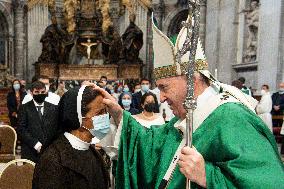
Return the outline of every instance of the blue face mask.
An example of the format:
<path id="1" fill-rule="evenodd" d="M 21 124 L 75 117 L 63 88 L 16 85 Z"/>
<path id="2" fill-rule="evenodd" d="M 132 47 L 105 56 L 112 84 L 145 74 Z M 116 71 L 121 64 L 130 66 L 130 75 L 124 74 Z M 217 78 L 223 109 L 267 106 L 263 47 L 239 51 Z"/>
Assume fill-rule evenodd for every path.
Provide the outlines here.
<path id="1" fill-rule="evenodd" d="M 124 87 L 123 92 L 129 92 L 129 88 L 125 88 Z"/>
<path id="2" fill-rule="evenodd" d="M 19 91 L 20 89 L 20 84 L 14 84 L 13 87 L 15 91 Z"/>
<path id="3" fill-rule="evenodd" d="M 141 90 L 146 93 L 147 92 L 149 91 L 149 85 L 141 85 Z"/>
<path id="4" fill-rule="evenodd" d="M 100 140 L 106 136 L 110 129 L 110 124 L 109 113 L 101 115 L 92 117 L 93 127 L 94 128 L 90 129 L 89 130 L 92 135 Z"/>
<path id="5" fill-rule="evenodd" d="M 126 99 L 122 99 L 122 105 L 125 107 L 130 107 L 131 101 L 132 100 Z"/>
<path id="6" fill-rule="evenodd" d="M 112 89 L 110 91 L 112 95 L 114 92 L 114 90 Z"/>

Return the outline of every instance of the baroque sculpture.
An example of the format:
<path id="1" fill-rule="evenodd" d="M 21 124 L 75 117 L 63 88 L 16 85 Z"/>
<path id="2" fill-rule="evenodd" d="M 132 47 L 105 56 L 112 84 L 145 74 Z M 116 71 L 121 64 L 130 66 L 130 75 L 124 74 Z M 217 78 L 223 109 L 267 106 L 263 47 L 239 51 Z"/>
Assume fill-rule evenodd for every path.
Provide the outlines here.
<path id="1" fill-rule="evenodd" d="M 127 28 L 122 36 L 123 48 L 123 55 L 125 63 L 136 64 L 134 63 L 139 63 L 143 62 L 139 59 L 139 52 L 143 45 L 143 33 L 141 29 L 135 24 L 135 20 L 136 18 L 134 14 L 131 14 L 129 18 L 130 22 L 129 26 Z"/>
<path id="2" fill-rule="evenodd" d="M 252 2 L 251 0 L 250 9 L 248 10 L 244 10 L 245 14 L 246 21 L 246 25 L 248 30 L 248 37 L 246 45 L 246 47 L 244 55 L 244 62 L 247 63 L 253 62 L 256 61 L 257 53 L 257 43 L 258 37 L 259 17 L 259 2 L 255 0 L 253 0 Z"/>

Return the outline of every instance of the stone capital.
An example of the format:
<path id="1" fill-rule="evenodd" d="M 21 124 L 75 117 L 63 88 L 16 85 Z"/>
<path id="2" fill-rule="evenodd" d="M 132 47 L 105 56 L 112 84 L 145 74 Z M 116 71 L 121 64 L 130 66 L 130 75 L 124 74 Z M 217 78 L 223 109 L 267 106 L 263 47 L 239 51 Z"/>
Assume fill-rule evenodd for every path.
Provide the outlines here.
<path id="1" fill-rule="evenodd" d="M 27 4 L 27 0 L 13 0 L 13 2 L 12 2 L 14 7 L 16 8 L 14 9 L 24 9 Z"/>

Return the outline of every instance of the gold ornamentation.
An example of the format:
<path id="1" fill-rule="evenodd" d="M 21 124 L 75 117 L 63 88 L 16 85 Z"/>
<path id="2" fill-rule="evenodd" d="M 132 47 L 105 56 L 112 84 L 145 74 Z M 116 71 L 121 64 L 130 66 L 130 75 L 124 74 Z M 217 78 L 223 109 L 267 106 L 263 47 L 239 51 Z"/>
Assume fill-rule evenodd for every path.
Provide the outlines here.
<path id="1" fill-rule="evenodd" d="M 156 68 L 154 68 L 153 74 L 154 72 L 154 77 L 156 80 L 164 78 L 171 77 L 179 76 L 177 73 L 177 66 L 175 65 L 167 65 L 169 66 L 165 66 Z M 196 60 L 196 62 L 195 71 L 206 70 L 208 70 L 208 63 L 204 60 L 198 59 L 200 60 Z M 181 74 L 181 75 L 185 75 L 187 73 L 188 63 L 189 62 L 184 62 L 180 64 Z"/>

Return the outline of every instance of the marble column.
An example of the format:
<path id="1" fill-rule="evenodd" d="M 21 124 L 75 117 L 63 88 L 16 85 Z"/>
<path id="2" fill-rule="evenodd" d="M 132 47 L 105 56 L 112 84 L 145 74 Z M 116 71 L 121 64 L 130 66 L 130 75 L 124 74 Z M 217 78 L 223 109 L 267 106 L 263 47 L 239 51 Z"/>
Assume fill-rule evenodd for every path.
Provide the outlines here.
<path id="1" fill-rule="evenodd" d="M 165 12 L 165 5 L 164 0 L 159 0 L 159 3 L 157 7 L 157 10 L 155 11 L 157 15 L 156 19 L 157 21 L 158 27 L 161 31 L 163 30 L 162 25 L 163 27 L 163 19 Z"/>
<path id="2" fill-rule="evenodd" d="M 40 42 L 40 40 L 46 28 L 49 24 L 49 22 L 50 24 L 48 7 L 43 5 L 37 5 L 28 11 L 27 16 L 27 48 L 28 46 L 27 55 L 27 71 L 26 69 L 27 78 L 25 79 L 31 80 L 35 72 L 33 63 L 37 62 L 38 58 L 41 54 L 42 50 L 42 45 Z"/>
<path id="3" fill-rule="evenodd" d="M 24 15 L 25 1 L 23 0 L 15 0 L 14 2 L 15 22 L 15 57 L 14 61 L 15 65 L 15 77 L 20 79 L 23 78 L 24 74 L 25 61 L 24 50 L 25 41 L 24 24 Z"/>
<path id="4" fill-rule="evenodd" d="M 205 48 L 205 42 L 206 26 L 206 13 L 207 7 L 206 2 L 208 0 L 201 0 L 200 3 L 200 25 L 199 34 L 201 42 L 203 47 Z"/>
<path id="5" fill-rule="evenodd" d="M 284 81 L 284 62 L 283 64 L 284 60 L 284 0 L 281 0 L 281 13 L 280 20 L 281 18 L 280 25 L 281 23 L 280 30 L 281 34 L 280 35 L 280 47 L 279 51 L 281 52 L 279 52 L 280 58 L 280 64 L 278 69 L 277 78 L 276 84 L 278 84 L 279 83 Z M 275 87 L 275 88 L 279 86 L 276 85 Z"/>
<path id="6" fill-rule="evenodd" d="M 258 89 L 264 84 L 268 84 L 273 92 L 277 87 L 277 75 L 280 82 L 281 63 L 280 58 L 281 52 L 279 52 L 279 48 L 281 48 L 281 30 L 284 28 L 281 25 L 281 1 L 277 0 L 262 0 L 261 2 L 259 20 L 260 20 L 259 27 L 258 60 L 258 76 L 257 74 L 258 80 Z"/>
<path id="7" fill-rule="evenodd" d="M 213 73 L 215 69 L 218 69 L 218 79 L 225 83 L 231 83 L 232 79 L 235 79 L 233 70 L 232 69 L 232 65 L 236 63 L 237 30 L 237 26 L 235 23 L 235 17 L 237 13 L 238 7 L 237 1 L 227 0 L 211 0 L 207 2 L 207 6 L 206 29 L 206 49 L 206 53 L 210 71 Z"/>

